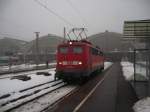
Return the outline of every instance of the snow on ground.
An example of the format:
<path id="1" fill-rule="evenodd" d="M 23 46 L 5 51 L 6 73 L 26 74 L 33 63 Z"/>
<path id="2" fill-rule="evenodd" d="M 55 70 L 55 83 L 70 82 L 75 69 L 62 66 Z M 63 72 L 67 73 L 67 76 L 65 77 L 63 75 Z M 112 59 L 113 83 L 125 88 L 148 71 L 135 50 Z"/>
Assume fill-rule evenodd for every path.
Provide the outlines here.
<path id="1" fill-rule="evenodd" d="M 139 100 L 138 103 L 137 101 L 133 107 L 134 111 L 137 112 L 150 112 L 150 97 L 146 97 L 148 98 L 145 98 L 141 100 Z"/>
<path id="2" fill-rule="evenodd" d="M 124 76 L 126 80 L 133 80 L 134 70 L 133 63 L 129 62 L 121 62 L 123 73 Z"/>
<path id="3" fill-rule="evenodd" d="M 111 62 L 105 62 L 104 64 L 104 68 L 105 70 L 110 67 L 113 63 Z"/>
<path id="4" fill-rule="evenodd" d="M 8 78 L 12 76 L 17 76 L 27 74 L 36 74 L 36 72 L 44 72 L 55 71 L 55 68 L 53 68 L 49 69 L 37 70 L 23 72 L 18 73 L 20 72 L 16 73 L 12 73 L 1 75 L 0 74 L 0 79 L 7 78 Z"/>
<path id="5" fill-rule="evenodd" d="M 12 65 L 11 67 L 7 66 L 1 66 L 0 68 L 0 72 L 8 71 L 13 70 L 21 70 L 28 69 L 32 69 L 37 65 L 24 64 L 20 64 L 22 65 Z"/>
<path id="6" fill-rule="evenodd" d="M 35 88 L 30 91 L 29 89 L 28 91 L 21 93 L 18 91 L 28 88 L 54 80 L 55 68 L 51 68 L 53 69 L 39 70 L 26 72 L 11 74 L 6 74 L 2 76 L 0 76 L 0 97 L 7 94 L 10 94 L 10 96 L 6 98 L 0 100 L 0 104 L 2 104 L 6 102 L 24 95 L 31 94 L 35 91 L 41 88 L 44 88 L 49 86 L 51 86 L 47 84 L 47 85 L 40 86 L 39 88 Z M 31 105 L 30 103 L 26 106 L 22 108 L 18 108 L 22 110 L 15 110 L 19 112 L 21 111 L 25 111 L 29 109 L 30 111 L 28 112 L 36 112 L 39 110 L 44 108 L 49 105 L 53 103 L 57 100 L 61 98 L 63 96 L 67 94 L 74 89 L 76 88 L 71 86 L 69 87 L 63 87 L 66 89 L 61 89 L 56 92 L 50 94 L 40 98 L 38 101 L 38 99 Z M 51 89 L 45 89 L 45 90 L 38 93 L 36 94 L 38 95 L 33 95 L 31 96 L 26 98 L 26 100 L 23 99 L 18 101 L 19 102 L 14 102 L 14 104 L 12 104 L 2 107 L 4 110 L 10 108 L 14 105 L 17 105 L 22 102 L 30 100 L 30 97 L 32 98 L 37 96 L 41 94 L 43 94 L 43 92 L 46 92 L 50 90 Z M 27 81 L 23 81 L 18 79 L 11 79 L 12 76 L 17 76 L 20 75 L 26 75 L 30 77 L 31 77 L 31 79 Z M 53 75 L 48 76 L 40 75 L 36 75 L 36 72 L 48 72 Z M 105 70 L 111 66 L 113 64 L 110 62 L 105 62 L 104 67 Z M 36 108 L 31 108 L 34 106 L 36 106 Z M 40 106 L 37 106 L 38 105 Z"/>
<path id="7" fill-rule="evenodd" d="M 42 97 L 33 101 L 34 102 L 31 102 L 25 105 L 20 107 L 20 108 L 14 110 L 13 112 L 28 112 L 26 111 L 31 112 L 38 112 L 42 111 L 42 110 L 50 105 L 51 105 L 58 100 L 64 96 L 69 93 L 77 87 L 75 86 L 66 86 L 62 88 L 53 92 Z"/>
<path id="8" fill-rule="evenodd" d="M 60 80 L 58 81 L 52 82 L 38 87 L 31 89 L 21 92 L 16 93 L 12 95 L 11 96 L 0 100 L 0 104 L 3 104 L 9 102 L 13 99 L 16 99 L 22 96 L 30 95 L 30 96 L 34 94 L 35 96 L 35 91 L 43 90 L 41 91 L 45 90 L 43 91 L 47 90 L 44 88 L 48 88 L 48 89 L 53 87 L 53 85 L 55 85 L 59 83 L 62 83 L 63 84 L 62 80 Z M 38 93 L 39 95 L 39 92 Z"/>
<path id="9" fill-rule="evenodd" d="M 8 66 L 0 66 L 0 72 L 10 71 L 11 69 L 11 71 L 14 70 L 21 70 L 32 69 L 36 67 L 36 64 L 22 64 L 18 65 L 12 65 L 11 68 Z M 49 65 L 56 65 L 56 63 L 49 63 Z M 40 64 L 37 66 L 45 66 L 45 64 Z"/>
<path id="10" fill-rule="evenodd" d="M 134 79 L 134 67 L 133 63 L 129 62 L 121 62 L 123 73 L 124 76 L 126 80 L 130 80 L 129 81 Z M 136 80 L 142 80 L 140 81 L 147 80 L 146 72 L 146 68 L 145 67 L 138 64 L 136 64 Z"/>
<path id="11" fill-rule="evenodd" d="M 7 111 L 7 110 L 12 108 L 13 107 L 17 106 L 28 101 L 31 101 L 33 99 L 37 98 L 37 97 L 50 92 L 55 89 L 56 89 L 65 85 L 65 83 L 61 83 L 61 84 L 55 86 L 51 86 L 51 88 L 44 89 L 44 90 L 37 93 L 31 95 L 23 99 L 18 100 L 14 102 L 12 102 L 6 105 L 1 107 L 0 110 L 3 111 Z"/>
<path id="12" fill-rule="evenodd" d="M 68 86 L 64 87 L 58 90 L 44 96 L 38 99 L 34 100 L 34 101 L 20 107 L 12 111 L 15 112 L 27 112 L 25 111 L 32 112 L 39 112 L 50 105 L 51 105 L 58 100 L 64 96 L 69 93 L 77 87 L 75 86 Z M 112 64 L 111 62 L 105 62 L 105 70 L 109 68 Z"/>
<path id="13" fill-rule="evenodd" d="M 142 99 L 135 103 L 133 107 L 134 111 L 137 112 L 150 112 L 150 97 L 149 97 Z M 123 73 L 124 77 L 125 75 L 126 80 L 133 80 L 134 70 L 133 64 L 129 62 L 121 62 Z M 138 65 L 136 65 L 136 69 L 137 67 L 136 72 L 137 73 L 138 73 L 146 77 L 145 75 L 146 73 L 146 68 L 142 66 Z"/>
<path id="14" fill-rule="evenodd" d="M 17 102 L 11 103 L 3 107 L 0 107 L 0 111 L 9 109 L 10 108 L 16 105 L 18 105 L 23 102 L 25 102 L 34 98 L 50 91 L 53 89 L 57 88 L 57 86 L 53 86 L 51 85 L 55 85 L 57 83 L 63 82 L 61 81 L 62 80 L 53 82 L 34 88 L 31 91 L 30 89 L 23 92 L 20 92 L 20 90 L 23 90 L 28 88 L 33 87 L 37 85 L 52 81 L 54 81 L 54 77 L 55 71 L 54 67 L 53 69 L 41 70 L 37 70 L 40 71 L 46 71 L 50 73 L 52 75 L 48 76 L 40 75 L 36 75 L 36 72 L 32 73 L 31 72 L 27 75 L 31 77 L 31 79 L 27 81 L 23 81 L 18 79 L 11 79 L 10 77 L 8 78 L 0 79 L 0 97 L 4 96 L 5 95 L 10 94 L 10 96 L 5 98 L 2 98 L 0 101 L 0 105 L 4 104 L 14 99 L 16 99 L 23 96 L 30 95 L 32 95 L 28 97 L 23 99 L 18 100 Z M 64 83 L 60 84 L 58 86 L 59 88 L 62 85 L 64 85 Z M 35 93 L 36 91 L 38 91 L 40 92 Z M 41 91 L 38 90 L 43 90 Z"/>
<path id="15" fill-rule="evenodd" d="M 12 79 L 8 78 L 0 79 L 0 96 L 4 95 L 5 94 L 11 93 L 11 94 L 19 91 L 23 89 L 24 89 L 40 84 L 54 80 L 54 77 L 55 71 L 52 71 L 55 69 L 50 70 L 52 69 L 48 70 L 50 74 L 51 73 L 52 75 L 51 76 L 37 75 L 35 74 L 37 73 L 29 73 L 28 77 L 29 75 L 31 78 L 32 79 L 27 81 L 23 81 L 16 79 Z M 43 71 L 45 71 L 44 69 Z"/>
<path id="16" fill-rule="evenodd" d="M 137 64 L 136 65 L 136 73 L 143 75 L 145 78 L 146 76 L 146 65 L 144 66 Z M 144 65 L 144 64 L 143 63 L 143 65 Z"/>

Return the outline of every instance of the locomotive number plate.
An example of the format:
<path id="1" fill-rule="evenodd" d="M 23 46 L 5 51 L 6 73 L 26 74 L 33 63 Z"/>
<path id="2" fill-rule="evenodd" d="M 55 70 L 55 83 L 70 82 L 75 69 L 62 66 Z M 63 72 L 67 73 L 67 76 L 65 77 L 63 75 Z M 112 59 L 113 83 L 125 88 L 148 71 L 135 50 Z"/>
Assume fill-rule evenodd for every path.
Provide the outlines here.
<path id="1" fill-rule="evenodd" d="M 66 64 L 71 65 L 74 63 L 72 61 L 67 61 L 69 62 Z"/>

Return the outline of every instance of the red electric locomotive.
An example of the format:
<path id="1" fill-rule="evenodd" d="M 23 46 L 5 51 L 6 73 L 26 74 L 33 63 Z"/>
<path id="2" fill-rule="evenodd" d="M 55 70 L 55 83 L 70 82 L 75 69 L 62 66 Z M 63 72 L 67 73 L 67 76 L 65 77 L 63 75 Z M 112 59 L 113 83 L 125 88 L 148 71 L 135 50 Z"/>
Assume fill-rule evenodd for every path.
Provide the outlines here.
<path id="1" fill-rule="evenodd" d="M 62 79 L 67 81 L 71 79 L 77 78 L 78 79 L 83 79 L 89 77 L 91 73 L 97 70 L 100 70 L 104 69 L 104 57 L 102 52 L 98 47 L 94 47 L 91 43 L 84 39 L 80 39 L 82 40 L 69 40 L 66 42 L 64 42 L 58 46 L 57 51 L 57 61 L 56 72 L 55 76 L 59 79 Z"/>

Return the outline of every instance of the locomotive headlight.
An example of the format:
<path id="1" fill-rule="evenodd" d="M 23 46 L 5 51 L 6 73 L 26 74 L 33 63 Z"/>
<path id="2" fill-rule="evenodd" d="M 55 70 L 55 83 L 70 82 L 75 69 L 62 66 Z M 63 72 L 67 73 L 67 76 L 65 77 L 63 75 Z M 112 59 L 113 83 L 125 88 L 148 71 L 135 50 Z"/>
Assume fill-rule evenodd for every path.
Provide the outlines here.
<path id="1" fill-rule="evenodd" d="M 69 42 L 70 46 L 72 43 L 73 42 Z"/>
<path id="2" fill-rule="evenodd" d="M 80 61 L 77 63 L 80 65 L 82 65 L 82 62 Z"/>
<path id="3" fill-rule="evenodd" d="M 62 63 L 63 62 L 59 62 L 60 66 Z"/>

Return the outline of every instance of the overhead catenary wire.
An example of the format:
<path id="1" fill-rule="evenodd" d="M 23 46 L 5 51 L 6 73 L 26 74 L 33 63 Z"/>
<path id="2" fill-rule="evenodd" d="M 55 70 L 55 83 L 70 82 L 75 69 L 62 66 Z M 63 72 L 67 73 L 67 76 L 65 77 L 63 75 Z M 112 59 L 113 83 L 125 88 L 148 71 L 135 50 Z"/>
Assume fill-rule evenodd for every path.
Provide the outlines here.
<path id="1" fill-rule="evenodd" d="M 86 20 L 82 15 L 80 12 L 74 5 L 71 1 L 72 0 L 65 0 L 69 3 L 67 4 L 71 4 L 70 5 L 73 9 L 78 15 L 81 19 L 84 24 L 83 23 L 84 26 L 87 25 L 87 21 Z"/>
<path id="2" fill-rule="evenodd" d="M 62 21 L 67 24 L 73 27 L 75 27 L 75 25 L 71 23 L 63 17 L 58 14 L 54 11 L 49 8 L 38 0 L 33 0 L 40 5 L 40 6 L 44 8 L 50 13 L 54 15 Z"/>

